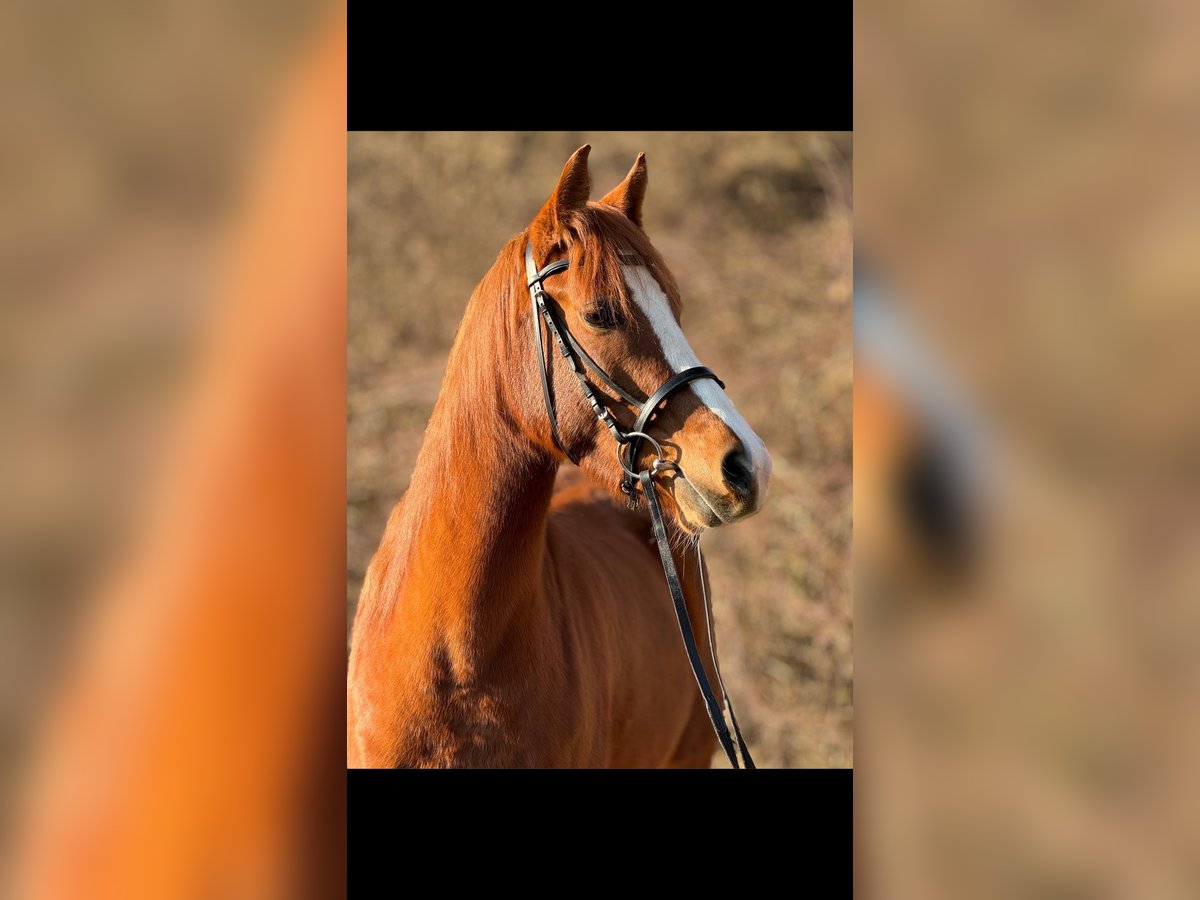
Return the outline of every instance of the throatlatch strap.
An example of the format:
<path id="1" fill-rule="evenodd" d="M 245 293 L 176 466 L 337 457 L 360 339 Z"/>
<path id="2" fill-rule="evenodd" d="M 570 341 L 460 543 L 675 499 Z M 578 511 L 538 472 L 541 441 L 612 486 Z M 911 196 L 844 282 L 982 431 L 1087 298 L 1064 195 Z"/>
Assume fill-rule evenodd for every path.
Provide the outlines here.
<path id="1" fill-rule="evenodd" d="M 527 283 L 531 298 L 532 318 L 531 325 L 543 395 L 555 444 L 574 464 L 578 462 L 566 448 L 560 436 L 557 425 L 557 418 L 549 386 L 549 378 L 542 343 L 541 317 L 546 317 L 547 329 L 557 336 L 561 346 L 562 338 L 557 333 L 550 313 L 545 304 L 545 293 L 541 283 L 546 277 L 566 270 L 569 266 L 569 260 L 560 260 L 549 264 L 539 272 L 533 258 L 531 244 L 527 243 L 525 256 Z"/>
<path id="2" fill-rule="evenodd" d="M 643 471 L 638 475 L 650 511 L 653 529 L 674 606 L 676 616 L 693 674 L 702 693 L 709 717 L 722 747 L 733 769 L 740 768 L 732 740 L 700 659 L 691 622 L 685 603 L 679 578 L 675 567 L 663 518 L 653 487 L 651 472 Z"/>

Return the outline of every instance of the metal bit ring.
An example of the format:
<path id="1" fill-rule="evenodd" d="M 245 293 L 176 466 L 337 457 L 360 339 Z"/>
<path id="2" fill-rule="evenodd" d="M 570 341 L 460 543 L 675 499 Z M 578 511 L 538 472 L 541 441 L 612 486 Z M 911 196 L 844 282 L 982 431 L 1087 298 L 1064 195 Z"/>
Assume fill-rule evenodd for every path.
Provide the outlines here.
<path id="1" fill-rule="evenodd" d="M 654 448 L 656 452 L 656 458 L 653 462 L 651 471 L 656 473 L 668 467 L 675 468 L 675 464 L 663 458 L 661 445 L 651 436 L 643 432 L 627 432 L 625 436 L 626 440 L 618 444 L 618 461 L 625 473 L 632 478 L 637 479 L 640 473 L 631 470 L 625 463 L 623 449 L 631 443 L 630 438 L 641 438 L 648 441 Z"/>

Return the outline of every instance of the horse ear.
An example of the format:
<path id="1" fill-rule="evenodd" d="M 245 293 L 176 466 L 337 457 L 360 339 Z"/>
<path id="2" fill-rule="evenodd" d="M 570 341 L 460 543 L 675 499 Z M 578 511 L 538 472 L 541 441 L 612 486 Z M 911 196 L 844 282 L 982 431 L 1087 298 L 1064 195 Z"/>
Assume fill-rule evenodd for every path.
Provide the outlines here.
<path id="1" fill-rule="evenodd" d="M 546 238 L 558 239 L 564 229 L 570 213 L 585 207 L 590 195 L 590 177 L 587 163 L 591 148 L 589 144 L 585 144 L 573 153 L 565 165 L 555 189 L 535 218 L 535 223 Z"/>
<path id="2" fill-rule="evenodd" d="M 642 227 L 642 207 L 647 184 L 647 168 L 644 153 L 640 153 L 631 169 L 623 181 L 603 198 L 602 202 L 613 205 L 619 209 L 636 225 Z"/>

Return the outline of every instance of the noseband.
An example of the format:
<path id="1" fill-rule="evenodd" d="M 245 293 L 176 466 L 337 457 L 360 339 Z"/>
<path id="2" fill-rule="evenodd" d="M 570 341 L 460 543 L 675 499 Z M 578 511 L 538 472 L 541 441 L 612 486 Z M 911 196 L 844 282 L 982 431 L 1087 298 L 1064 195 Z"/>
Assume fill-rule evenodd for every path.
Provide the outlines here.
<path id="1" fill-rule="evenodd" d="M 554 402 L 550 392 L 548 369 L 544 353 L 541 320 L 545 324 L 576 378 L 595 415 L 616 440 L 618 461 L 624 473 L 620 486 L 633 510 L 638 506 L 638 484 L 646 498 L 661 559 L 687 655 L 716 734 L 733 768 L 739 768 L 738 758 L 722 713 L 703 668 L 672 555 L 664 519 L 652 484 L 653 476 L 668 469 L 680 470 L 677 464 L 663 458 L 660 444 L 645 431 L 657 410 L 678 390 L 698 379 L 713 379 L 724 389 L 724 383 L 706 366 L 695 366 L 676 373 L 644 400 L 619 386 L 607 372 L 581 347 L 555 309 L 554 300 L 544 291 L 544 279 L 569 269 L 570 259 L 555 260 L 538 271 L 530 242 L 525 243 L 526 278 L 532 306 L 532 331 L 543 395 L 555 445 L 576 465 L 580 463 L 560 438 Z M 745 768 L 755 768 L 723 684 L 717 660 L 711 609 L 703 579 L 703 566 L 697 542 L 697 564 L 700 571 L 713 664 Z M 634 429 L 624 432 L 587 379 L 588 367 L 610 389 L 625 402 L 639 410 Z M 636 471 L 637 460 L 644 440 L 652 445 L 657 455 L 648 469 Z"/>

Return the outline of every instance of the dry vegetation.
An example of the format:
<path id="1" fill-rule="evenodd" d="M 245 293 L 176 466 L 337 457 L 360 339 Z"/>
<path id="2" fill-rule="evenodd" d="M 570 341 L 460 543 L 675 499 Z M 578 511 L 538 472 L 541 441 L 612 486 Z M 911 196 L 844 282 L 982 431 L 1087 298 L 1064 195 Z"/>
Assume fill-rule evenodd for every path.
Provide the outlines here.
<path id="1" fill-rule="evenodd" d="M 765 511 L 747 522 L 705 536 L 725 675 L 756 759 L 764 766 L 839 767 L 852 765 L 851 450 L 852 311 L 851 137 L 847 134 L 579 133 L 351 134 L 349 140 L 348 614 L 352 618 L 363 576 L 389 513 L 408 483 L 459 320 L 473 288 L 507 239 L 526 225 L 552 188 L 563 163 L 575 148 L 589 141 L 595 197 L 619 181 L 639 150 L 647 153 L 651 181 L 645 208 L 646 229 L 680 283 L 685 303 L 684 328 L 699 357 L 721 374 L 735 403 L 766 442 L 774 460 L 774 474 Z"/>

